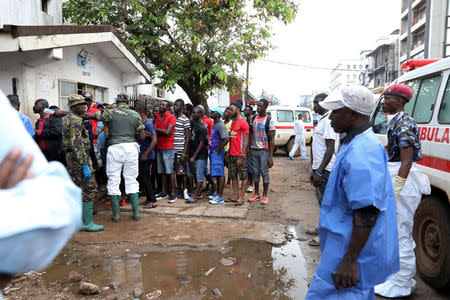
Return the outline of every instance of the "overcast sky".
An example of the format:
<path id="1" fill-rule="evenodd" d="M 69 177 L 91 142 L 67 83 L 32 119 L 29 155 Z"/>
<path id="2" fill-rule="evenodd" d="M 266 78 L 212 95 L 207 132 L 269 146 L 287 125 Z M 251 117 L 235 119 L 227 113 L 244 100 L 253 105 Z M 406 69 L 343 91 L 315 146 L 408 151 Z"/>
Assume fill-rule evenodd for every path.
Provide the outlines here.
<path id="1" fill-rule="evenodd" d="M 360 58 L 360 51 L 373 49 L 378 38 L 389 34 L 400 26 L 400 0 L 299 0 L 300 4 L 299 11 L 295 22 L 286 26 L 279 24 L 273 29 L 276 34 L 273 38 L 273 43 L 278 47 L 263 59 L 304 65 L 331 68 L 335 66 L 340 59 Z M 249 89 L 252 94 L 258 97 L 263 89 L 279 98 L 283 104 L 298 104 L 300 94 L 310 94 L 313 90 L 328 91 L 330 70 L 317 70 L 272 63 L 259 60 L 250 65 L 250 82 Z"/>

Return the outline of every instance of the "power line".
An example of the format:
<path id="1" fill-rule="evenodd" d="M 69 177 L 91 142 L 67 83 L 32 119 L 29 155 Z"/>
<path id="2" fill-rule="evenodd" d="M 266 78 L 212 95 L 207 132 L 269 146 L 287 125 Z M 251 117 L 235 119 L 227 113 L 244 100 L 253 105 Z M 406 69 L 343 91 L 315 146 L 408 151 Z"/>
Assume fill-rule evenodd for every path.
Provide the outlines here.
<path id="1" fill-rule="evenodd" d="M 367 70 L 362 70 L 344 69 L 330 68 L 324 67 L 314 66 L 298 64 L 286 62 L 277 61 L 273 60 L 265 59 L 259 59 L 259 60 L 267 62 L 279 64 L 283 65 L 287 65 L 295 67 L 305 68 L 312 69 L 320 70 L 335 71 L 351 71 L 356 72 L 361 71 L 359 72 L 366 71 Z"/>

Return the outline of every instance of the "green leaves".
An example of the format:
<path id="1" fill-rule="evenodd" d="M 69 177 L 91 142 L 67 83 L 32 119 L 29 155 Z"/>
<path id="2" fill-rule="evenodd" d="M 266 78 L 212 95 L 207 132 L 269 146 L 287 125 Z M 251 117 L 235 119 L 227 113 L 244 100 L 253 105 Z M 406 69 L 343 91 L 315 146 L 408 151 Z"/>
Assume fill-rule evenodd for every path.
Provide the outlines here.
<path id="1" fill-rule="evenodd" d="M 157 76 L 161 81 L 160 86 L 169 88 L 177 84 L 183 87 L 193 103 L 197 104 L 205 99 L 212 89 L 226 87 L 230 90 L 244 81 L 239 74 L 239 67 L 247 60 L 252 60 L 265 55 L 272 46 L 269 40 L 271 36 L 269 24 L 276 20 L 286 23 L 294 21 L 297 10 L 297 2 L 288 0 L 86 0 L 70 0 L 63 4 L 63 18 L 77 24 L 111 24 L 123 35 L 138 54 L 153 64 Z"/>

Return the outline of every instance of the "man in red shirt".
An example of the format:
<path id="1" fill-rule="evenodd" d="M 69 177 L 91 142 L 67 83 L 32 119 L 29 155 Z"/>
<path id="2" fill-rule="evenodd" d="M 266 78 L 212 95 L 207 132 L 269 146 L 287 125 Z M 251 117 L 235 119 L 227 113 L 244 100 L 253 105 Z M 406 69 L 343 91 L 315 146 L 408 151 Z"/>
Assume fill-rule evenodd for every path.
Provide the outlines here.
<path id="1" fill-rule="evenodd" d="M 37 99 L 33 108 L 33 113 L 39 114 L 40 118 L 36 120 L 35 127 L 35 135 L 34 137 L 39 147 L 44 155 L 48 161 L 58 161 L 62 162 L 61 149 L 62 127 L 62 119 L 51 114 L 46 112 L 46 110 L 49 106 L 48 100 L 43 99 Z"/>
<path id="2" fill-rule="evenodd" d="M 86 112 L 87 113 L 91 113 L 95 114 L 97 112 L 101 111 L 100 109 L 93 107 L 94 103 L 92 95 L 90 92 L 84 92 L 83 95 L 82 95 L 87 104 L 88 108 Z M 93 119 L 90 119 L 89 122 L 91 123 L 92 127 L 92 133 L 94 133 L 97 131 L 98 121 Z M 93 135 L 93 143 L 96 143 L 98 138 L 98 136 L 97 135 Z"/>
<path id="3" fill-rule="evenodd" d="M 206 125 L 207 128 L 208 140 L 209 141 L 210 136 L 212 128 L 214 125 L 214 121 L 207 116 L 205 112 L 205 107 L 204 109 L 203 105 L 198 105 L 198 106 L 203 112 L 202 122 Z"/>
<path id="4" fill-rule="evenodd" d="M 243 205 L 248 180 L 247 167 L 246 151 L 248 144 L 249 126 L 246 120 L 241 115 L 241 111 L 243 103 L 242 100 L 237 100 L 230 105 L 230 115 L 234 120 L 231 125 L 230 138 L 230 146 L 228 154 L 230 175 L 232 181 L 232 185 L 235 196 L 235 200 L 231 200 L 237 205 Z M 239 186 L 238 175 L 242 182 L 241 192 L 239 194 Z"/>
<path id="5" fill-rule="evenodd" d="M 155 128 L 157 135 L 158 142 L 157 145 L 157 170 L 158 174 L 164 174 L 167 176 L 162 176 L 162 191 L 156 197 L 157 201 L 169 198 L 169 203 L 175 202 L 176 196 L 175 197 L 176 176 L 174 170 L 174 135 L 176 120 L 175 116 L 169 113 L 169 101 L 164 100 L 159 103 L 159 111 L 156 115 Z M 171 192 L 168 196 L 167 189 L 167 177 L 169 177 L 171 181 Z"/>

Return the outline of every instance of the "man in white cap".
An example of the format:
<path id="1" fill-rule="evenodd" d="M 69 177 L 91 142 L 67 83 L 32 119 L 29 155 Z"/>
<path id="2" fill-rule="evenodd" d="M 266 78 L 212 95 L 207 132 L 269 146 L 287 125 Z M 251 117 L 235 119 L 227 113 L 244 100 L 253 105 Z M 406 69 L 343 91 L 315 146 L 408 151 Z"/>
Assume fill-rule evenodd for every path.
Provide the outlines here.
<path id="1" fill-rule="evenodd" d="M 399 270 L 399 261 L 395 205 L 395 195 L 387 164 L 388 158 L 383 146 L 370 128 L 370 117 L 374 101 L 372 93 L 364 86 L 347 86 L 328 97 L 319 104 L 326 109 L 331 110 L 331 125 L 336 132 L 345 134 L 327 185 L 320 212 L 319 231 L 322 255 L 321 260 L 307 294 L 306 299 L 375 299 L 374 286 L 382 282 Z"/>

